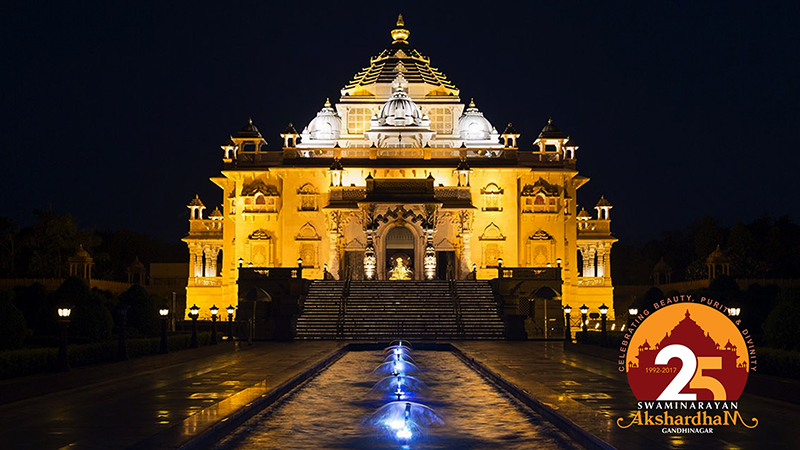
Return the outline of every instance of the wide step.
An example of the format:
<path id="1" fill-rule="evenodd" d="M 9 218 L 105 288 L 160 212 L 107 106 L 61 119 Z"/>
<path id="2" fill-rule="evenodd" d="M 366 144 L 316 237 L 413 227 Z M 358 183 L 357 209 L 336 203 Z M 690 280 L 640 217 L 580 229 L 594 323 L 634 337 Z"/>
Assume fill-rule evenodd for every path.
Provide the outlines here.
<path id="1" fill-rule="evenodd" d="M 378 340 L 394 339 L 401 336 L 408 339 L 428 340 L 473 339 L 504 339 L 504 329 L 491 288 L 487 281 L 455 281 L 453 291 L 448 281 L 351 281 L 348 297 L 344 297 L 345 281 L 313 281 L 309 289 L 309 294 L 304 304 L 304 310 L 297 323 L 297 339 L 345 339 Z"/>

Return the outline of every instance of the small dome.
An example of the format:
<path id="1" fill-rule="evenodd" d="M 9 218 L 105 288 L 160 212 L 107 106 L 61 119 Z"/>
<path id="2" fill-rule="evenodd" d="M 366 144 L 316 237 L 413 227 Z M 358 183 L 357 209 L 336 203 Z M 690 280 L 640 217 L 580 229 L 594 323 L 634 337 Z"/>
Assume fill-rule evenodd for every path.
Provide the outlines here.
<path id="1" fill-rule="evenodd" d="M 324 106 L 314 119 L 309 123 L 307 129 L 311 139 L 318 140 L 334 140 L 340 137 L 342 125 L 342 119 L 332 107 L 330 101 L 326 99 Z"/>
<path id="2" fill-rule="evenodd" d="M 258 129 L 253 123 L 252 119 L 250 117 L 245 125 L 240 131 L 236 133 L 236 138 L 262 139 L 262 135 L 260 133 Z"/>
<path id="3" fill-rule="evenodd" d="M 189 204 L 186 206 L 191 207 L 204 207 L 204 205 L 200 199 L 198 194 L 196 194 L 195 198 L 191 200 Z"/>
<path id="4" fill-rule="evenodd" d="M 667 263 L 663 257 L 661 257 L 661 258 L 656 264 L 653 269 L 653 272 L 658 273 L 667 273 L 672 272 L 672 270 L 671 266 Z"/>
<path id="5" fill-rule="evenodd" d="M 725 256 L 721 249 L 719 243 L 716 248 L 707 258 L 706 262 L 709 264 L 730 264 L 730 259 Z"/>
<path id="6" fill-rule="evenodd" d="M 577 217 L 583 219 L 591 219 L 591 215 L 583 208 L 582 207 L 580 211 L 577 216 Z"/>
<path id="7" fill-rule="evenodd" d="M 612 206 L 608 200 L 604 198 L 605 197 L 601 195 L 601 197 L 598 202 L 596 206 L 597 207 L 610 207 Z"/>
<path id="8" fill-rule="evenodd" d="M 82 244 L 81 244 L 75 255 L 75 258 L 89 259 L 90 257 L 89 253 L 83 248 Z"/>
<path id="9" fill-rule="evenodd" d="M 474 101 L 471 100 L 469 106 L 459 120 L 458 124 L 459 134 L 462 140 L 485 140 L 490 139 L 490 135 L 493 134 L 493 127 L 489 121 L 485 118 L 475 105 Z"/>
<path id="10" fill-rule="evenodd" d="M 393 84 L 393 92 L 389 99 L 381 108 L 378 114 L 378 123 L 382 126 L 420 126 L 424 120 L 426 120 L 420 108 L 408 95 L 404 89 L 406 85 L 403 75 L 399 74 Z"/>
<path id="11" fill-rule="evenodd" d="M 215 207 L 215 208 L 209 216 L 210 218 L 215 219 L 220 219 L 224 216 L 223 215 L 219 209 L 219 207 Z"/>
<path id="12" fill-rule="evenodd" d="M 562 139 L 566 137 L 553 123 L 552 118 L 549 118 L 547 124 L 543 128 L 538 137 L 540 139 Z"/>

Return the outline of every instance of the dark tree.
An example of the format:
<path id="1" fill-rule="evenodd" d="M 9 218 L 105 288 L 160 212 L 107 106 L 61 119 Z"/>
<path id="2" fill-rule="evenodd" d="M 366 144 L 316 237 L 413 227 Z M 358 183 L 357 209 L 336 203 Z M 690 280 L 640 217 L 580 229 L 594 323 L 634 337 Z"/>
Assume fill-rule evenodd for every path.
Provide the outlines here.
<path id="1" fill-rule="evenodd" d="M 22 347 L 27 331 L 27 327 L 26 322 L 22 313 L 14 304 L 12 300 L 13 296 L 13 292 L 9 291 L 0 291 L 0 350 L 17 349 Z"/>
<path id="2" fill-rule="evenodd" d="M 158 305 L 156 300 L 141 285 L 135 284 L 118 297 L 120 302 L 126 304 L 129 308 L 127 312 L 127 326 L 135 328 L 142 334 L 151 335 L 158 334 L 160 327 L 160 321 L 158 313 Z"/>
<path id="3" fill-rule="evenodd" d="M 54 293 L 55 298 L 59 304 L 64 303 L 72 305 L 72 313 L 70 321 L 70 335 L 79 336 L 91 341 L 103 340 L 109 337 L 113 324 L 111 314 L 104 304 L 104 299 L 100 294 L 91 291 L 82 279 L 75 277 L 68 277 Z"/>

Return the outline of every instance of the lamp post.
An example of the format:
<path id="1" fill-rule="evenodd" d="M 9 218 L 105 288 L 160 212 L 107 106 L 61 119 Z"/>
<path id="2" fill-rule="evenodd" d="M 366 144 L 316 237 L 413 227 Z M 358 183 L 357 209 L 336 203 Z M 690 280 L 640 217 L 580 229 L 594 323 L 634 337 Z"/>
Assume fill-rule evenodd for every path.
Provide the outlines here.
<path id="1" fill-rule="evenodd" d="M 328 278 L 328 266 L 326 262 L 323 266 L 323 280 L 327 280 Z"/>
<path id="2" fill-rule="evenodd" d="M 228 313 L 229 325 L 229 340 L 233 342 L 233 317 L 235 310 L 235 308 L 231 305 L 229 305 L 226 309 L 227 315 Z"/>
<path id="3" fill-rule="evenodd" d="M 190 308 L 189 315 L 192 321 L 192 334 L 191 339 L 190 348 L 198 348 L 197 329 L 197 320 L 199 316 L 199 307 L 195 304 Z"/>
<path id="4" fill-rule="evenodd" d="M 587 316 L 589 309 L 584 303 L 579 309 L 581 313 L 582 335 L 582 341 L 585 342 L 586 340 L 587 332 L 588 328 L 587 323 Z"/>
<path id="5" fill-rule="evenodd" d="M 502 264 L 503 266 L 503 259 L 498 257 L 497 262 L 498 274 L 498 278 L 503 278 L 503 269 Z"/>
<path id="6" fill-rule="evenodd" d="M 298 258 L 297 261 L 298 268 L 297 271 L 297 278 L 302 278 L 303 265 L 303 261 L 302 258 Z"/>
<path id="7" fill-rule="evenodd" d="M 628 309 L 629 314 L 629 318 L 630 324 L 629 322 L 628 326 L 629 331 L 630 329 L 633 324 L 633 322 L 638 313 L 638 309 L 636 307 L 632 306 Z"/>
<path id="8" fill-rule="evenodd" d="M 67 306 L 62 306 L 57 309 L 60 332 L 60 342 L 57 360 L 57 370 L 60 372 L 65 372 L 70 370 L 68 358 L 67 342 L 68 338 L 68 328 L 70 320 L 71 311 L 71 307 Z"/>
<path id="9" fill-rule="evenodd" d="M 126 342 L 127 332 L 126 326 L 127 318 L 127 312 L 130 307 L 130 305 L 126 303 L 120 302 L 115 309 L 115 311 L 118 317 L 118 360 L 125 361 L 129 359 L 128 355 Z"/>
<path id="10" fill-rule="evenodd" d="M 167 325 L 169 313 L 169 308 L 159 308 L 159 313 L 161 320 L 161 331 L 160 348 L 159 353 L 164 354 L 168 353 L 167 336 Z"/>
<path id="11" fill-rule="evenodd" d="M 558 267 L 560 268 L 562 263 L 562 259 L 561 258 L 557 258 L 556 260 L 557 266 Z"/>
<path id="12" fill-rule="evenodd" d="M 219 310 L 214 304 L 210 309 L 211 313 L 212 323 L 211 345 L 215 345 L 218 343 L 217 340 L 216 323 Z"/>
<path id="13" fill-rule="evenodd" d="M 244 261 L 242 257 L 241 256 L 238 260 L 239 268 L 242 268 L 243 267 L 243 263 Z"/>
<path id="14" fill-rule="evenodd" d="M 563 309 L 565 314 L 565 338 L 564 338 L 567 343 L 571 342 L 571 330 L 570 315 L 572 310 L 570 305 L 566 305 Z"/>
<path id="15" fill-rule="evenodd" d="M 599 308 L 601 315 L 601 324 L 602 342 L 605 346 L 607 339 L 607 315 L 609 308 L 603 303 Z"/>

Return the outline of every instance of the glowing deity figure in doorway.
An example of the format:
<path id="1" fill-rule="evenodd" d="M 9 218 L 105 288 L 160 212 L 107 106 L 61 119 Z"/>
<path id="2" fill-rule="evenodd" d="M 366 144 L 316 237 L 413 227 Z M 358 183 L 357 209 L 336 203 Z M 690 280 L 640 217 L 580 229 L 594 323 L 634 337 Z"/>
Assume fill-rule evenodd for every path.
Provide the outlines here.
<path id="1" fill-rule="evenodd" d="M 394 267 L 390 271 L 390 280 L 411 280 L 412 272 L 405 264 L 402 258 L 396 258 Z"/>

